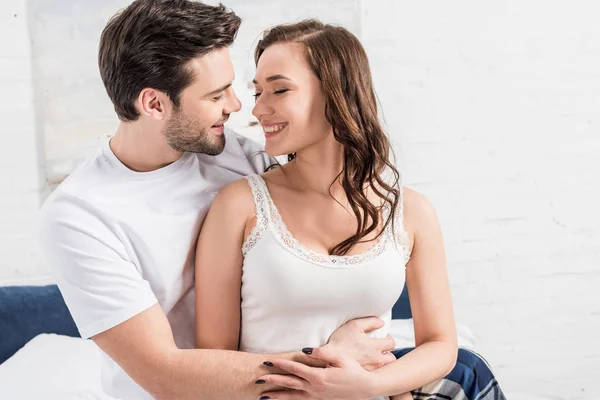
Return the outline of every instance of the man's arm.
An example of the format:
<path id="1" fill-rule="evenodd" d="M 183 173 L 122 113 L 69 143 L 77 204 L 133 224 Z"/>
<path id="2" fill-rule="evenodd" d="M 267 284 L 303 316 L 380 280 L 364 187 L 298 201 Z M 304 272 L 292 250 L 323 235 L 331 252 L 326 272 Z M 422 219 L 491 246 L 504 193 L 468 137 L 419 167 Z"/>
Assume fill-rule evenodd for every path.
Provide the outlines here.
<path id="1" fill-rule="evenodd" d="M 278 389 L 273 385 L 268 383 L 260 385 L 254 384 L 261 375 L 280 371 L 274 368 L 265 366 L 263 362 L 275 359 L 283 359 L 309 365 L 324 365 L 321 361 L 299 352 L 264 355 L 225 350 L 193 349 L 178 349 L 175 344 L 169 323 L 161 308 L 155 305 L 121 324 L 92 338 L 97 345 L 109 356 L 137 383 L 157 399 L 225 399 L 229 400 L 258 399 L 262 392 Z M 351 356 L 360 355 L 365 365 L 384 364 L 389 363 L 389 357 L 381 355 L 382 349 L 390 350 L 390 342 L 386 339 L 372 339 L 363 334 L 380 326 L 381 321 L 375 318 L 367 318 L 342 327 L 337 336 L 336 349 L 346 349 Z"/>
<path id="2" fill-rule="evenodd" d="M 258 377 L 270 369 L 262 364 L 268 358 L 262 355 L 223 350 L 192 349 L 180 350 L 175 344 L 169 322 L 159 305 L 154 306 L 115 327 L 93 337 L 94 342 L 109 356 L 137 383 L 157 399 L 241 399 L 258 398 L 261 388 L 254 384 Z M 305 358 L 299 353 L 280 356 L 302 362 Z"/>
<path id="3" fill-rule="evenodd" d="M 208 350 L 180 350 L 176 347 L 170 325 L 151 288 L 138 269 L 129 259 L 127 252 L 112 221 L 91 204 L 81 199 L 60 192 L 42 209 L 40 225 L 40 239 L 44 257 L 55 278 L 83 338 L 92 337 L 99 347 L 111 357 L 143 388 L 159 398 L 180 399 L 207 398 L 244 399 L 255 394 L 254 382 L 261 371 L 267 370 L 263 363 L 265 357 L 235 352 Z M 297 357 L 286 354 L 287 358 L 305 361 L 299 352 Z"/>

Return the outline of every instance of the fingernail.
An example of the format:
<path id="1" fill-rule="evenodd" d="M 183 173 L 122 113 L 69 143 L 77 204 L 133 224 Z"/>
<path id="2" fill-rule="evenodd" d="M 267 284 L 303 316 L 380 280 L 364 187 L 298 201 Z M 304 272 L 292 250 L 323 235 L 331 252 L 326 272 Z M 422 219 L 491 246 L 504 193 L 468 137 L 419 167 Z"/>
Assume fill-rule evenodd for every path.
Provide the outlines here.
<path id="1" fill-rule="evenodd" d="M 265 384 L 266 382 L 266 381 L 261 379 L 259 380 L 258 380 L 254 383 L 257 384 Z"/>
<path id="2" fill-rule="evenodd" d="M 268 400 L 271 398 L 268 396 L 263 396 L 258 400 Z"/>
<path id="3" fill-rule="evenodd" d="M 313 351 L 313 348 L 307 347 L 308 348 L 303 348 L 302 351 L 303 353 L 311 355 Z"/>
<path id="4" fill-rule="evenodd" d="M 267 361 L 263 363 L 265 365 L 269 367 L 273 367 L 274 366 L 272 362 Z"/>

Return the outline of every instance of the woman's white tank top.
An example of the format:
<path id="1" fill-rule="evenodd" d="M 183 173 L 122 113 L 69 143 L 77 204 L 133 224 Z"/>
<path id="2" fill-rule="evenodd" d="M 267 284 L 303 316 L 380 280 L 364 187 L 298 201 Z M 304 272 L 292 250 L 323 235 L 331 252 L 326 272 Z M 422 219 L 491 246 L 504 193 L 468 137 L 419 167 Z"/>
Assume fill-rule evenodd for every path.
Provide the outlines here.
<path id="1" fill-rule="evenodd" d="M 254 174 L 247 177 L 255 201 L 257 223 L 243 245 L 243 257 L 240 351 L 257 353 L 272 353 L 298 351 L 305 347 L 318 347 L 326 344 L 331 334 L 347 321 L 360 317 L 377 316 L 385 321 L 385 326 L 373 333 L 378 337 L 386 337 L 391 319 L 391 310 L 401 294 L 405 280 L 405 267 L 409 257 L 407 236 L 403 228 L 402 196 L 398 202 L 393 231 L 391 224 L 370 249 L 362 253 L 348 256 L 336 256 L 317 253 L 306 248 L 291 235 L 270 196 L 262 176 Z"/>

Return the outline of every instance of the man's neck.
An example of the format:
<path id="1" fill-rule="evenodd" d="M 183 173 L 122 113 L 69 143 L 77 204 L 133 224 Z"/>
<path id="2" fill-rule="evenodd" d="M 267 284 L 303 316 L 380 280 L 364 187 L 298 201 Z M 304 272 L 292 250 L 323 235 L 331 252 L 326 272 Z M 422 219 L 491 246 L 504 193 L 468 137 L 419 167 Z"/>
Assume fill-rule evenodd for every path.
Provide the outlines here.
<path id="1" fill-rule="evenodd" d="M 183 156 L 183 153 L 172 149 L 167 143 L 159 128 L 155 126 L 146 126 L 140 121 L 134 122 L 120 122 L 118 129 L 110 142 L 110 147 L 114 154 L 122 163 L 130 169 L 137 172 L 147 172 L 159 169 L 168 165 L 176 161 Z"/>

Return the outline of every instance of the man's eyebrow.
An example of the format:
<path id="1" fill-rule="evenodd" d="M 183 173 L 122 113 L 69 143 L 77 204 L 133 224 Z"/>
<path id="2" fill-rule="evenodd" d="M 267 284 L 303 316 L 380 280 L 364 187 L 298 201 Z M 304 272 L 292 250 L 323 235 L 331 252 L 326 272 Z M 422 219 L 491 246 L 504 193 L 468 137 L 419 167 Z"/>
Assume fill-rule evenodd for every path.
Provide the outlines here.
<path id="1" fill-rule="evenodd" d="M 291 79 L 283 75 L 279 74 L 278 74 L 266 78 L 266 82 L 270 82 L 278 80 L 287 80 L 291 81 Z M 255 79 L 254 78 L 252 82 L 255 84 L 258 84 L 257 80 Z"/>
<path id="2" fill-rule="evenodd" d="M 204 95 L 204 97 L 208 97 L 214 95 L 215 95 L 227 89 L 232 86 L 232 83 L 229 83 L 212 91 Z"/>

